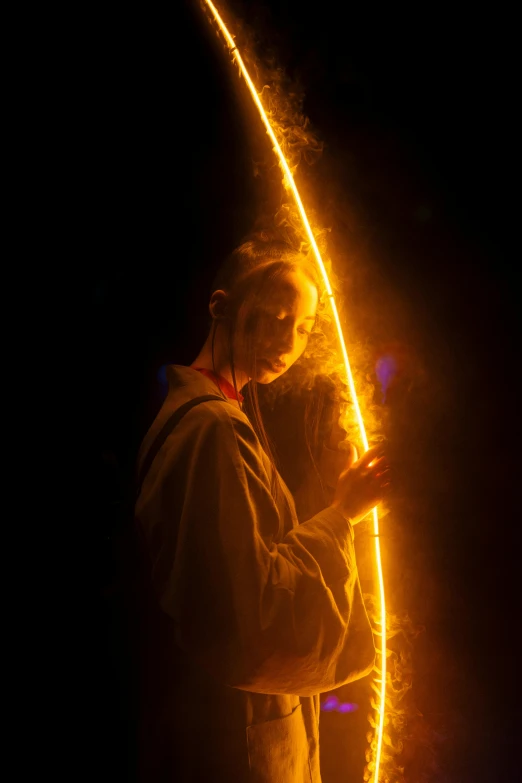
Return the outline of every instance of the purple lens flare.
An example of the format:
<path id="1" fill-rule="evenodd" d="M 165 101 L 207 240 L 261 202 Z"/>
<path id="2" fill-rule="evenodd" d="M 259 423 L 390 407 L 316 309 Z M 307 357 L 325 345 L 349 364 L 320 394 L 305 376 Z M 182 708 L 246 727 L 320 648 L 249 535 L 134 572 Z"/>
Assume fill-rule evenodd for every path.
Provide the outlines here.
<path id="1" fill-rule="evenodd" d="M 391 354 L 385 354 L 378 359 L 376 363 L 376 375 L 381 385 L 382 393 L 382 402 L 386 402 L 386 394 L 389 386 L 396 374 L 398 369 L 396 360 Z"/>
<path id="2" fill-rule="evenodd" d="M 330 712 L 335 711 L 342 713 L 348 713 L 357 711 L 359 709 L 359 705 L 355 703 L 348 703 L 350 702 L 343 703 L 339 701 L 338 697 L 332 694 L 333 695 L 328 696 L 325 700 L 321 705 L 321 710 Z"/>

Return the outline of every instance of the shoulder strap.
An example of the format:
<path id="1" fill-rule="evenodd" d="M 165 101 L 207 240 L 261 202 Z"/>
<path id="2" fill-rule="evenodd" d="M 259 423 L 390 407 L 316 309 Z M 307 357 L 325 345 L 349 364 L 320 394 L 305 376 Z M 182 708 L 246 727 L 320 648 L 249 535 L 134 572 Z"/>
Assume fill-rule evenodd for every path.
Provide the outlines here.
<path id="1" fill-rule="evenodd" d="M 139 496 L 143 482 L 156 456 L 167 438 L 186 413 L 195 406 L 203 402 L 212 400 L 225 401 L 224 398 L 216 395 L 208 394 L 189 400 L 178 408 L 168 419 L 156 437 L 147 453 L 139 471 L 136 489 L 136 497 Z"/>

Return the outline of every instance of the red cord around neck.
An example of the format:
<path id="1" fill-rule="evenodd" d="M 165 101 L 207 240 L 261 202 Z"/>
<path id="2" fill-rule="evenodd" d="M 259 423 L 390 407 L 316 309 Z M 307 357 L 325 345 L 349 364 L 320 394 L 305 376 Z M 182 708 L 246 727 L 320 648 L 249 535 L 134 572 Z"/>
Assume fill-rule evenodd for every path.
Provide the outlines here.
<path id="1" fill-rule="evenodd" d="M 239 391 L 237 394 L 233 386 L 229 381 L 219 374 L 207 369 L 191 365 L 191 368 L 196 370 L 212 381 L 217 384 L 225 396 L 229 399 L 237 400 L 241 403 L 245 400 Z"/>

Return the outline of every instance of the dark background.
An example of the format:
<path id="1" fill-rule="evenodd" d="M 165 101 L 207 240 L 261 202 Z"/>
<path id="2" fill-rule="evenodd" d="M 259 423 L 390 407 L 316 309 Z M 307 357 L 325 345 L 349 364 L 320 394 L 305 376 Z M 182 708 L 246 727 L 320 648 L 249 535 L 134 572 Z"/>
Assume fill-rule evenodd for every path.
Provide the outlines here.
<path id="1" fill-rule="evenodd" d="M 516 779 L 515 748 L 521 717 L 517 693 L 518 579 L 519 387 L 518 193 L 514 19 L 507 7 L 463 12 L 439 4 L 407 9 L 317 7 L 310 12 L 294 2 L 234 3 L 233 9 L 256 33 L 260 53 L 271 48 L 289 77 L 305 90 L 304 110 L 326 148 L 308 175 L 323 220 L 331 227 L 332 257 L 345 281 L 349 323 L 372 356 L 395 355 L 400 369 L 386 400 L 387 432 L 397 474 L 385 548 L 392 606 L 425 627 L 414 646 L 414 700 L 426 723 L 411 741 L 408 782 L 493 783 Z M 221 259 L 250 227 L 259 206 L 261 186 L 254 174 L 255 151 L 247 141 L 249 127 L 235 73 L 197 4 L 184 2 L 173 12 L 131 10 L 94 20 L 89 61 L 79 81 L 85 142 L 78 153 L 85 196 L 80 253 L 84 255 L 90 311 L 95 523 L 90 530 L 93 560 L 93 696 L 99 707 L 96 731 L 88 750 L 109 780 L 125 779 L 128 762 L 125 690 L 121 695 L 121 654 L 110 598 L 115 571 L 115 476 L 127 476 L 137 447 L 161 400 L 157 372 L 166 362 L 191 363 L 206 335 L 206 304 L 212 277 Z M 325 783 L 344 780 L 337 750 L 325 731 Z M 348 729 L 352 714 L 335 717 Z"/>

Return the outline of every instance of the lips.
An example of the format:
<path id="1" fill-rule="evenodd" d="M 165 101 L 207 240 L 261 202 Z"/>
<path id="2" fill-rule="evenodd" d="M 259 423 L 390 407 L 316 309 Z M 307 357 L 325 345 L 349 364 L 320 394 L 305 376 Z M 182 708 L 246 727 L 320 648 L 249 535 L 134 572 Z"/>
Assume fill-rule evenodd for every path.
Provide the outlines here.
<path id="1" fill-rule="evenodd" d="M 272 360 L 264 359 L 263 362 L 270 368 L 272 372 L 277 373 L 282 372 L 286 367 L 286 363 L 280 360 Z"/>

